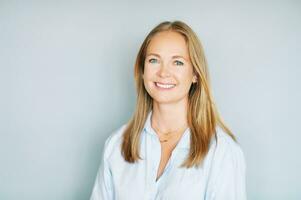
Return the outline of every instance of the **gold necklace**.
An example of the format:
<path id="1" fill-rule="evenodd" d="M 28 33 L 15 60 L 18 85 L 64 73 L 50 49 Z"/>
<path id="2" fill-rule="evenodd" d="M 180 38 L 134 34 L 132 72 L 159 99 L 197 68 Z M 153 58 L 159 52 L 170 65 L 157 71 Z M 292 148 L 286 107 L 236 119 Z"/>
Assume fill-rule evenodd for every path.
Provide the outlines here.
<path id="1" fill-rule="evenodd" d="M 182 130 L 182 128 L 178 129 L 174 131 L 169 131 L 165 133 L 163 133 L 160 131 L 158 131 L 158 129 L 154 127 L 153 127 L 157 133 L 161 133 L 165 136 L 171 135 L 167 138 L 165 138 L 161 140 L 161 138 L 160 137 L 161 137 L 163 136 L 160 136 L 159 138 L 160 143 L 164 143 L 169 141 L 174 135 L 177 135 L 175 134 L 170 135 L 170 134 L 175 132 L 180 133 L 183 131 L 177 132 L 180 130 Z M 186 125 L 185 127 L 184 131 L 186 129 Z"/>

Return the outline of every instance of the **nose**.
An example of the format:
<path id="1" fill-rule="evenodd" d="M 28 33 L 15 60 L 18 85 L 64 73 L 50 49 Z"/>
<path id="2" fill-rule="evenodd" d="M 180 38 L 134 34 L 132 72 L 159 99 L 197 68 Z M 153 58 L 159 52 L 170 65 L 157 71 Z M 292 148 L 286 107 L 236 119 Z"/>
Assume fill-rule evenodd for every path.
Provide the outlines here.
<path id="1" fill-rule="evenodd" d="M 160 68 L 157 73 L 159 75 L 157 76 L 164 77 L 169 77 L 170 75 L 170 74 L 169 70 L 168 65 L 162 63 L 160 67 Z"/>

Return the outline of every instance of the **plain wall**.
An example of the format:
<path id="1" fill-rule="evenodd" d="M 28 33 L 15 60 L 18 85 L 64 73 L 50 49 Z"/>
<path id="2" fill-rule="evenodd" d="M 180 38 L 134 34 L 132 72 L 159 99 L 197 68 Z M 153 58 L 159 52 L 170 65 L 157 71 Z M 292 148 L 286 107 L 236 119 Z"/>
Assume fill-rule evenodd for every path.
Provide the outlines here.
<path id="1" fill-rule="evenodd" d="M 89 199 L 100 162 L 104 141 L 111 133 L 129 120 L 134 110 L 135 102 L 135 89 L 133 77 L 133 67 L 138 50 L 147 33 L 156 25 L 164 20 L 182 20 L 193 28 L 202 41 L 209 64 L 212 87 L 215 100 L 221 114 L 238 139 L 246 156 L 247 166 L 247 183 L 248 199 L 263 200 L 301 199 L 300 184 L 301 173 L 300 144 L 300 86 L 301 63 L 300 59 L 301 11 L 300 1 L 226 1 L 215 3 L 208 1 L 156 1 L 106 2 L 94 1 L 0 1 L 0 179 L 0 200 L 7 200 L 82 200 Z"/>

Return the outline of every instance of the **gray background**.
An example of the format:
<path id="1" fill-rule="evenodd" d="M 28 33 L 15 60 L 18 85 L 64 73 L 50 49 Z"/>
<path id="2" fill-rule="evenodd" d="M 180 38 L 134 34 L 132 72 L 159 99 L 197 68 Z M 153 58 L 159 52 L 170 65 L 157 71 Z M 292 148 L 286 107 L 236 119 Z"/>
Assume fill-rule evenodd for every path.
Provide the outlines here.
<path id="1" fill-rule="evenodd" d="M 138 49 L 146 35 L 155 25 L 164 20 L 183 20 L 195 30 L 203 43 L 209 64 L 213 93 L 222 116 L 237 136 L 246 156 L 247 166 L 247 183 L 248 199 L 264 200 L 301 199 L 300 184 L 301 173 L 300 146 L 300 132 L 298 128 L 300 121 L 300 66 L 301 4 L 297 1 L 256 1 L 242 2 L 226 1 L 217 3 L 202 1 L 138 1 L 130 3 L 123 2 L 79 1 L 0 1 L 0 142 L 0 200 L 37 200 L 85 200 L 90 196 L 101 157 L 104 141 L 110 133 L 126 122 L 132 114 L 135 103 L 135 90 L 133 78 L 133 66 Z"/>

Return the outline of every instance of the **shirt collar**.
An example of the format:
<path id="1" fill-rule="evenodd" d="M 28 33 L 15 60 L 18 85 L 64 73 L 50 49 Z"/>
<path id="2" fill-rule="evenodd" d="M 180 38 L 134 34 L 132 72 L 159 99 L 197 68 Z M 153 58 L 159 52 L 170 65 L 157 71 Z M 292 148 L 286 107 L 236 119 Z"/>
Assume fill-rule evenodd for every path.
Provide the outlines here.
<path id="1" fill-rule="evenodd" d="M 183 149 L 189 149 L 190 147 L 190 128 L 187 128 L 183 134 L 178 144 L 177 145 L 178 148 Z M 144 133 L 149 134 L 153 136 L 157 137 L 157 135 L 151 125 L 151 123 L 152 109 L 148 114 L 144 127 Z"/>

